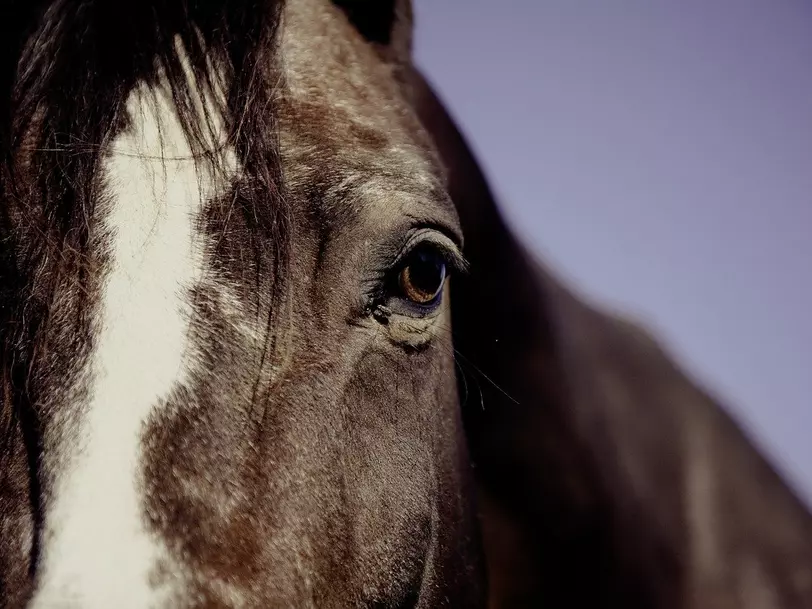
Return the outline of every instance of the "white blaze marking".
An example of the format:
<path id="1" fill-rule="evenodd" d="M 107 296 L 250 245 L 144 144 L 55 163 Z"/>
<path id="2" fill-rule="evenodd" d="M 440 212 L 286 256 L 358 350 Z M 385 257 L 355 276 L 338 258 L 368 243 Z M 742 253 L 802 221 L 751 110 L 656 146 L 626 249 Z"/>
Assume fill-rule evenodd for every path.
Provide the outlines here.
<path id="1" fill-rule="evenodd" d="M 92 609 L 160 607 L 175 590 L 156 590 L 149 580 L 160 559 L 168 558 L 160 541 L 145 528 L 141 435 L 151 413 L 193 365 L 187 338 L 191 310 L 187 291 L 200 279 L 203 268 L 202 238 L 194 230 L 205 201 L 216 194 L 214 179 L 203 162 L 196 167 L 168 93 L 162 88 L 149 91 L 144 87 L 134 92 L 127 105 L 133 124 L 115 140 L 102 168 L 111 209 L 104 220 L 111 237 L 109 270 L 104 283 L 89 372 L 89 402 L 80 423 L 79 447 L 64 462 L 46 518 L 42 568 L 33 607 L 73 606 Z M 226 157 L 232 169 L 235 162 L 233 152 Z"/>

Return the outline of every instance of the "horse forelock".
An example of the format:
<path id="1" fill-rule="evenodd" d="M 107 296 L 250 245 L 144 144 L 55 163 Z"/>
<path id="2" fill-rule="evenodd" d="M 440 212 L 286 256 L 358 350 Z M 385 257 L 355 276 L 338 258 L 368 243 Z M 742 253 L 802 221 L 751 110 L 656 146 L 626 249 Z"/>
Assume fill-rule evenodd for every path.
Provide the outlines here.
<path id="1" fill-rule="evenodd" d="M 21 573 L 37 564 L 37 602 L 73 597 L 85 606 L 110 606 L 105 594 L 120 584 L 132 591 L 135 606 L 153 601 L 155 571 L 171 569 L 160 543 L 147 530 L 141 477 L 140 436 L 152 413 L 195 366 L 194 321 L 199 290 L 226 293 L 205 280 L 215 258 L 223 285 L 234 287 L 225 298 L 265 318 L 267 336 L 284 277 L 287 252 L 287 214 L 282 193 L 273 100 L 279 80 L 274 57 L 280 2 L 213 3 L 96 1 L 40 3 L 14 26 L 27 32 L 2 63 L 16 68 L 5 95 L 10 111 L 1 133 L 7 154 L 3 162 L 0 261 L 3 363 L 2 440 L 26 450 L 3 450 L 8 475 L 24 476 L 20 459 L 27 459 L 32 478 L 26 483 L 30 512 L 10 515 L 20 533 Z M 129 561 L 131 581 L 116 579 L 122 561 Z M 32 520 L 43 535 L 32 539 Z"/>
<path id="2" fill-rule="evenodd" d="M 153 86 L 160 80 L 171 100 L 178 126 L 195 158 L 216 165 L 220 158 L 210 140 L 212 121 L 224 123 L 224 139 L 217 144 L 231 147 L 239 157 L 247 179 L 240 185 L 238 197 L 223 204 L 232 205 L 265 235 L 274 235 L 275 264 L 284 264 L 286 215 L 283 203 L 273 99 L 280 80 L 275 64 L 275 36 L 281 2 L 200 3 L 201 8 L 189 10 L 185 2 L 95 2 L 39 2 L 15 20 L 10 18 L 21 43 L 9 44 L 1 64 L 14 66 L 14 75 L 1 95 L 9 110 L 0 128 L 5 153 L 2 166 L 0 221 L 4 235 L 20 234 L 13 244 L 7 237 L 2 250 L 3 294 L 8 302 L 24 293 L 27 307 L 8 321 L 24 332 L 7 335 L 6 343 L 28 344 L 36 333 L 23 326 L 23 317 L 33 319 L 54 308 L 48 304 L 60 277 L 78 271 L 87 271 L 71 282 L 85 294 L 93 291 L 81 283 L 93 276 L 93 261 L 88 258 L 88 221 L 103 198 L 99 170 L 111 142 L 133 120 L 126 110 L 133 91 L 144 84 Z M 14 16 L 23 12 L 14 4 L 8 12 Z M 198 92 L 210 102 L 199 104 Z M 66 260 L 66 250 L 77 260 Z"/>

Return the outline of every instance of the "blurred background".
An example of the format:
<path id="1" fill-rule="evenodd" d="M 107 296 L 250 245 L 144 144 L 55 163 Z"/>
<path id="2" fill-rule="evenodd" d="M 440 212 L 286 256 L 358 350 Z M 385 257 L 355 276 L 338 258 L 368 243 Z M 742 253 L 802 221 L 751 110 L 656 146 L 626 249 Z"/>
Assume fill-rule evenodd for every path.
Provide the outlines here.
<path id="1" fill-rule="evenodd" d="M 812 505 L 812 99 L 812 3 L 802 0 L 611 0 L 505 0 L 498 2 L 463 0 L 415 0 L 417 60 L 462 127 L 490 179 L 510 225 L 540 257 L 589 296 L 633 314 L 652 325 L 682 365 L 723 402 L 808 505 Z"/>

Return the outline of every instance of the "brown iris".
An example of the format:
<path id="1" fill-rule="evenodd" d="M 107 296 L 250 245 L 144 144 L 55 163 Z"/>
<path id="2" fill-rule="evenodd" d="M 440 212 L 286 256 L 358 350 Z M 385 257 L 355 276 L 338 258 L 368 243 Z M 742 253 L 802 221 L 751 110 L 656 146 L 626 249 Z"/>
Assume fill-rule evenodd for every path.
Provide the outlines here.
<path id="1" fill-rule="evenodd" d="M 446 265 L 439 253 L 430 248 L 421 248 L 410 255 L 406 264 L 402 269 L 399 275 L 399 284 L 404 296 L 409 300 L 419 305 L 425 306 L 434 302 L 441 292 L 446 276 Z"/>

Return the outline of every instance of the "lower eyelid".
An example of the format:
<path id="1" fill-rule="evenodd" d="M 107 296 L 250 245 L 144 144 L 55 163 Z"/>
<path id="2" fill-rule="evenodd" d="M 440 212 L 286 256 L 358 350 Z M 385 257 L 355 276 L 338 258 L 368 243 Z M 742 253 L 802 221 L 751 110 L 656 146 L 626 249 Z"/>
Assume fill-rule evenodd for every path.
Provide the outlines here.
<path id="1" fill-rule="evenodd" d="M 442 316 L 438 314 L 439 308 L 429 316 L 419 317 L 414 317 L 403 315 L 393 315 L 388 321 L 387 326 L 387 333 L 392 341 L 398 344 L 414 347 L 418 347 L 426 344 L 434 338 L 443 325 L 437 322 Z"/>

